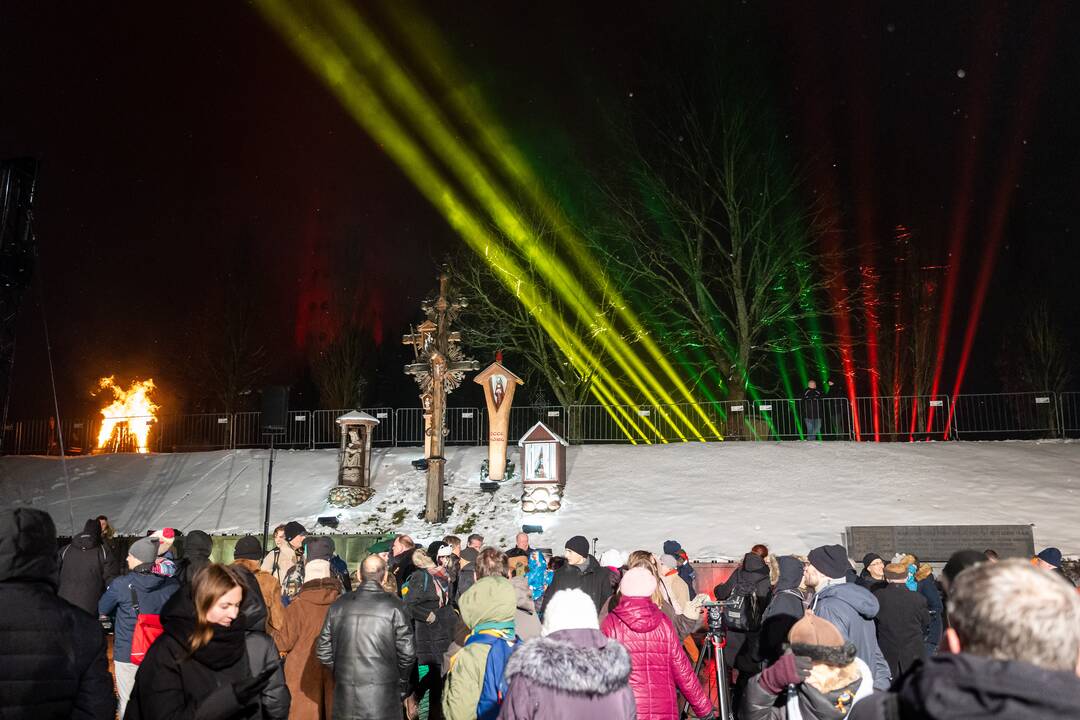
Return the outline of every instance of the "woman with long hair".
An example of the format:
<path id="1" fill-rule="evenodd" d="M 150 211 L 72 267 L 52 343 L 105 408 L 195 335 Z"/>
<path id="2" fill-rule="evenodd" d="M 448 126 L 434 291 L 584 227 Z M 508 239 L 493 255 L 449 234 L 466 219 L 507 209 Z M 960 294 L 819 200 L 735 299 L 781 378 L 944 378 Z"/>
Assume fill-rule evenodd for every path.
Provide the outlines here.
<path id="1" fill-rule="evenodd" d="M 163 634 L 154 641 L 139 669 L 125 718 L 131 720 L 198 717 L 202 720 L 238 720 L 252 718 L 286 719 L 289 713 L 290 700 L 275 643 L 263 632 L 245 632 L 240 611 L 245 586 L 235 567 L 212 563 L 198 572 L 189 587 L 184 587 L 167 602 L 160 615 Z"/>

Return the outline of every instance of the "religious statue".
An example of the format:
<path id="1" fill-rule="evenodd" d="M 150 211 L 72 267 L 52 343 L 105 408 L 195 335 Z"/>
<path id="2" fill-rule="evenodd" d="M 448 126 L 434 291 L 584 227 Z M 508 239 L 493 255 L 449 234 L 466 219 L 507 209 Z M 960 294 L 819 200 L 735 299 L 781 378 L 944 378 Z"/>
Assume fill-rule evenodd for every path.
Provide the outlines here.
<path id="1" fill-rule="evenodd" d="M 517 386 L 524 382 L 501 364 L 501 353 L 497 353 L 495 362 L 476 375 L 474 381 L 484 388 L 488 420 L 488 450 L 487 479 L 498 483 L 506 478 L 508 433 L 513 397 Z"/>
<path id="2" fill-rule="evenodd" d="M 447 298 L 449 278 L 444 272 L 439 279 L 439 294 L 435 300 L 422 302 L 422 308 L 428 318 L 415 331 L 403 337 L 403 344 L 413 346 L 415 362 L 405 366 L 405 372 L 413 376 L 419 386 L 425 421 L 425 457 L 427 461 L 427 485 L 425 519 L 430 523 L 441 522 L 445 519 L 443 497 L 444 473 L 444 442 L 447 432 L 445 418 L 447 394 L 461 385 L 465 372 L 477 369 L 479 363 L 465 357 L 460 345 L 460 333 L 448 328 L 467 304 L 463 299 L 451 300 Z"/>

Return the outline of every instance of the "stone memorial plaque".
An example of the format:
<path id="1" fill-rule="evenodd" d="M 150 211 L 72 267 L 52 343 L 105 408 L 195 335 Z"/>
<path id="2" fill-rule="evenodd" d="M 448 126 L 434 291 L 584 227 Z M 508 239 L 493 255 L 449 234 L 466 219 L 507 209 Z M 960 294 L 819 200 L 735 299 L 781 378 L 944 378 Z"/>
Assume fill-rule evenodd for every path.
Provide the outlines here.
<path id="1" fill-rule="evenodd" d="M 1018 557 L 1029 558 L 1034 555 L 1033 529 L 1031 525 L 932 525 L 928 526 L 852 526 L 845 529 L 846 547 L 850 558 L 859 561 L 867 553 L 872 552 L 887 558 L 898 552 L 912 553 L 922 561 L 933 562 L 945 562 L 956 550 L 971 549 L 980 551 L 991 548 L 997 551 L 1001 557 Z"/>

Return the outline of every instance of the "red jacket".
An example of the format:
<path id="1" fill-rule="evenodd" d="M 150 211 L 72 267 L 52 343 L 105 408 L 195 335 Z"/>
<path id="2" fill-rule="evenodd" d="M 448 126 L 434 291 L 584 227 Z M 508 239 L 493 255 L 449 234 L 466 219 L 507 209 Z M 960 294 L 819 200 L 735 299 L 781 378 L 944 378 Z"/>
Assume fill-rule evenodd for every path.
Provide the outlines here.
<path id="1" fill-rule="evenodd" d="M 648 598 L 634 598 L 624 597 L 603 621 L 601 629 L 604 634 L 617 640 L 626 647 L 630 654 L 632 668 L 629 681 L 635 697 L 639 720 L 677 720 L 679 716 L 677 705 L 676 686 L 690 702 L 694 712 L 699 718 L 712 715 L 713 707 L 693 672 L 693 668 L 679 640 L 679 636 L 671 622 Z"/>

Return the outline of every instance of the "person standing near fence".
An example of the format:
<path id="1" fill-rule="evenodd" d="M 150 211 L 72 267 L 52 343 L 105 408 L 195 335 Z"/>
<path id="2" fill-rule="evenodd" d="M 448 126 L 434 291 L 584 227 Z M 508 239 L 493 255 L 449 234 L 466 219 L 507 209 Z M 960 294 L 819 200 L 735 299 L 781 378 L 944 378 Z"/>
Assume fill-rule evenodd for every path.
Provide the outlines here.
<path id="1" fill-rule="evenodd" d="M 811 378 L 802 398 L 802 413 L 805 425 L 805 436 L 808 440 L 821 438 L 823 411 L 823 393 L 818 389 L 817 382 Z M 832 381 L 827 381 L 828 388 L 833 386 Z"/>

